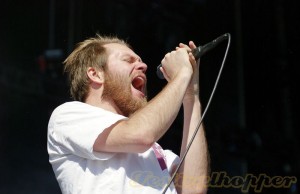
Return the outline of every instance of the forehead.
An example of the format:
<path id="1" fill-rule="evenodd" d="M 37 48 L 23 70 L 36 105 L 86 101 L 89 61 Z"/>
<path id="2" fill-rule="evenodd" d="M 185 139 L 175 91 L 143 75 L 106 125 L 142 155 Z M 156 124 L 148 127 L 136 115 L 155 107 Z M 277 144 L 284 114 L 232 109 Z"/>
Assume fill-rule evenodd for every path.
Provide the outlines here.
<path id="1" fill-rule="evenodd" d="M 138 57 L 138 55 L 132 50 L 128 47 L 125 45 L 117 43 L 110 43 L 103 46 L 107 49 L 107 51 L 109 56 L 113 56 L 116 57 L 121 56 L 128 55 L 136 57 Z"/>

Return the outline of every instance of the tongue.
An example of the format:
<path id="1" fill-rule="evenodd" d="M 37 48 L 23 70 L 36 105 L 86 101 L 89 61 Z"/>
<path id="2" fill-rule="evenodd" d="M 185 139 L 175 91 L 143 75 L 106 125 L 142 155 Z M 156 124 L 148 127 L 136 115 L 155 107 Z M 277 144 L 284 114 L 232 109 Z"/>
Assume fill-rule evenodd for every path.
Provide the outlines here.
<path id="1" fill-rule="evenodd" d="M 133 87 L 138 90 L 140 90 L 144 83 L 144 80 L 142 78 L 138 77 L 134 78 L 134 80 L 132 82 Z"/>

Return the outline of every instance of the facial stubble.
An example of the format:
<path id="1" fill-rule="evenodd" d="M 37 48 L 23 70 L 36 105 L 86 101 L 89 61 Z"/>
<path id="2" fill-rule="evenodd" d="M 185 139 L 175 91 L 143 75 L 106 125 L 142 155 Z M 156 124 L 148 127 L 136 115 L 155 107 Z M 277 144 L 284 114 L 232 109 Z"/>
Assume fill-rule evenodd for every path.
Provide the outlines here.
<path id="1" fill-rule="evenodd" d="M 128 77 L 116 74 L 106 73 L 105 76 L 105 80 L 103 94 L 103 99 L 111 99 L 119 109 L 124 116 L 128 117 L 138 110 L 143 107 L 147 104 L 147 98 L 145 97 L 142 98 L 133 96 L 131 90 L 131 81 L 130 77 Z"/>

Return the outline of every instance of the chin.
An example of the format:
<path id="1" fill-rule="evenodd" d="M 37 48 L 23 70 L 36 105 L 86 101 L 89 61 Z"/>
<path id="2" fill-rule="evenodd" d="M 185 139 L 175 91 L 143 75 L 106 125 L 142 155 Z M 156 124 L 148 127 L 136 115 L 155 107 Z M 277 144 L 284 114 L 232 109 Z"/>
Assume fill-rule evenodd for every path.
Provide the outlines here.
<path id="1" fill-rule="evenodd" d="M 137 90 L 133 88 L 132 91 L 132 96 L 139 99 L 143 99 L 147 97 L 145 95 L 144 92 Z"/>

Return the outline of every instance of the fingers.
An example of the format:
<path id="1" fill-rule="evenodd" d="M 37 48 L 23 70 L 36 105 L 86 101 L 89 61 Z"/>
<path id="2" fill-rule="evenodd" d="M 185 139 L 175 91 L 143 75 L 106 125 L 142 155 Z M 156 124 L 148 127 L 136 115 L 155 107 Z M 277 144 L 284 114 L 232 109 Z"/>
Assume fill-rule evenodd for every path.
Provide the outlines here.
<path id="1" fill-rule="evenodd" d="M 195 49 L 196 47 L 196 46 L 193 41 L 189 41 L 189 45 L 191 49 Z"/>
<path id="2" fill-rule="evenodd" d="M 192 49 L 187 45 L 182 43 L 180 43 L 179 46 L 179 48 L 184 48 L 189 52 L 191 52 Z M 178 47 L 177 46 L 177 48 L 178 48 Z"/>
<path id="3" fill-rule="evenodd" d="M 179 48 L 175 51 L 172 51 L 166 54 L 162 61 L 161 62 L 163 70 L 162 72 L 167 80 L 170 80 L 174 78 L 180 70 L 181 68 L 189 66 L 190 62 L 189 63 L 189 58 L 188 54 L 184 48 Z"/>
<path id="4" fill-rule="evenodd" d="M 189 55 L 190 60 L 192 63 L 196 62 L 196 60 L 193 54 L 190 52 Z"/>
<path id="5" fill-rule="evenodd" d="M 190 52 L 194 49 L 197 48 L 197 47 L 193 41 L 189 41 L 189 45 L 188 45 L 181 43 L 180 42 L 179 47 L 176 47 L 176 51 L 177 50 L 180 48 L 184 48 L 188 51 L 186 52 Z"/>
<path id="6" fill-rule="evenodd" d="M 180 43 L 174 50 L 166 54 L 162 61 L 161 62 L 162 66 L 161 70 L 163 74 L 167 81 L 172 80 L 177 74 L 177 73 L 181 71 L 181 68 L 188 68 L 192 72 L 196 70 L 198 66 L 197 67 L 197 62 L 191 51 L 196 48 L 196 46 L 193 41 L 189 41 L 189 43 L 187 44 Z"/>
<path id="7" fill-rule="evenodd" d="M 196 48 L 196 46 L 194 42 L 193 41 L 189 41 L 189 45 L 188 45 L 181 43 L 180 42 L 179 47 L 176 47 L 176 50 L 180 49 L 178 48 L 182 48 L 186 49 L 189 54 L 189 57 L 190 61 L 193 65 L 197 63 L 196 59 L 195 58 L 191 52 L 192 50 Z"/>

